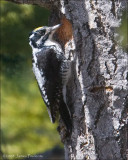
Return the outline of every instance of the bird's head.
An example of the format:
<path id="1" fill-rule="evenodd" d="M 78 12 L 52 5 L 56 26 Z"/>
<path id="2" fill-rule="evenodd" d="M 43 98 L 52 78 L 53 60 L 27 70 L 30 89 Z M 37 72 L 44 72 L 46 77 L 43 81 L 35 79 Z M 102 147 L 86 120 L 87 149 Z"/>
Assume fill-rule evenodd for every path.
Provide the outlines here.
<path id="1" fill-rule="evenodd" d="M 57 29 L 62 25 L 60 24 L 56 25 L 52 27 L 49 27 L 45 26 L 39 27 L 35 29 L 30 33 L 29 38 L 29 43 L 32 48 L 42 48 L 42 47 L 45 43 L 47 40 L 51 40 L 52 41 L 53 34 L 54 34 Z"/>

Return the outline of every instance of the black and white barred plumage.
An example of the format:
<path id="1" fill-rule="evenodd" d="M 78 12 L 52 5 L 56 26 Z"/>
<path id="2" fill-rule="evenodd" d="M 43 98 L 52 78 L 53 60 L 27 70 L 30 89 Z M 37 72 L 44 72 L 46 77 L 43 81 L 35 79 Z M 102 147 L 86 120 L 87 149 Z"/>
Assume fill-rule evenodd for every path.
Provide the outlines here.
<path id="1" fill-rule="evenodd" d="M 68 61 L 65 57 L 61 47 L 57 42 L 53 40 L 53 35 L 56 30 L 61 26 L 59 25 L 55 25 L 57 26 L 49 27 L 40 27 L 36 29 L 32 32 L 31 33 L 29 37 L 29 44 L 30 44 L 32 48 L 33 60 L 33 71 L 35 75 L 42 97 L 47 107 L 50 118 L 53 123 L 55 122 L 57 112 L 59 112 L 60 116 L 69 132 L 71 132 L 71 116 L 70 111 L 66 103 L 66 87 L 70 74 L 70 61 Z"/>

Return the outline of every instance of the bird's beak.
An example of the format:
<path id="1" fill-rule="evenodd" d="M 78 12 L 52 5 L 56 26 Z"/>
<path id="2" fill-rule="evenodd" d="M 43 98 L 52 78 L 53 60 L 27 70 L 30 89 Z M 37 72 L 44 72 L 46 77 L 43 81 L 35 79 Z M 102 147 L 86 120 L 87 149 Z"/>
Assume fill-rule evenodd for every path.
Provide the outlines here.
<path id="1" fill-rule="evenodd" d="M 52 27 L 49 27 L 49 28 L 51 32 L 55 32 L 62 24 L 59 24 Z"/>
<path id="2" fill-rule="evenodd" d="M 59 24 L 57 25 L 56 25 L 52 27 L 51 28 L 52 31 L 56 30 L 63 24 Z"/>

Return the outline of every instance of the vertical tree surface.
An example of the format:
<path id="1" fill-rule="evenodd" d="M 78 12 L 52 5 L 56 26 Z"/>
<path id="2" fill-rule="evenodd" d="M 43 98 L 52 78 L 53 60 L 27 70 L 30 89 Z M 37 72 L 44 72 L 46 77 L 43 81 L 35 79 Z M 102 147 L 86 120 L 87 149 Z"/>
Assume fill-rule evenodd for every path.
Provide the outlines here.
<path id="1" fill-rule="evenodd" d="M 122 13 L 128 3 L 124 0 L 108 0 L 110 1 L 102 0 L 30 0 L 9 0 L 17 3 L 38 4 L 39 6 L 49 8 L 51 11 L 51 16 L 49 20 L 49 25 L 54 25 L 60 23 L 64 24 L 57 32 L 58 40 L 64 49 L 66 57 L 72 60 L 72 73 L 67 87 L 68 93 L 67 95 L 68 103 L 71 109 L 73 127 L 71 136 L 66 136 L 61 126 L 61 120 L 60 123 L 60 135 L 65 147 L 65 159 L 69 159 L 73 160 L 77 159 L 84 160 L 125 160 L 127 157 L 127 109 L 128 105 L 127 94 L 127 83 L 128 79 L 127 62 L 128 55 L 119 44 L 120 39 L 117 30 L 120 26 L 122 21 Z"/>

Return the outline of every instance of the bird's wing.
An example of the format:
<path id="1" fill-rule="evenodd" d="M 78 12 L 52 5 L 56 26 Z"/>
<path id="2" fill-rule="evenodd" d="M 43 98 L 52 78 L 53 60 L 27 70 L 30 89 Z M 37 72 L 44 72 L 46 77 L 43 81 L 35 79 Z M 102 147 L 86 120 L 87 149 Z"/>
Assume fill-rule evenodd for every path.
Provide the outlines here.
<path id="1" fill-rule="evenodd" d="M 37 80 L 41 93 L 43 99 L 48 109 L 48 111 L 50 118 L 53 123 L 55 122 L 56 114 L 56 113 L 58 109 L 58 104 L 56 100 L 58 95 L 56 94 L 62 94 L 61 91 L 62 91 L 61 86 L 62 82 L 60 74 L 61 60 L 61 58 L 58 59 L 57 56 L 56 52 L 52 49 L 46 48 L 41 51 L 37 53 L 34 55 L 33 56 L 34 61 L 33 62 L 33 70 Z"/>
<path id="2" fill-rule="evenodd" d="M 71 117 L 68 108 L 67 104 L 64 101 L 63 93 L 62 92 L 63 88 L 63 84 L 62 75 L 63 75 L 65 71 L 66 70 L 62 71 L 62 65 L 66 65 L 67 63 L 64 55 L 63 54 L 59 54 L 59 56 L 56 51 L 52 49 L 46 48 L 41 51 L 35 54 L 33 58 L 34 58 L 33 67 L 34 73 L 36 77 L 41 93 L 43 99 L 47 107 L 50 118 L 53 123 L 55 122 L 56 118 L 56 113 L 59 111 L 61 117 L 68 131 L 71 132 L 72 125 L 71 122 Z"/>

